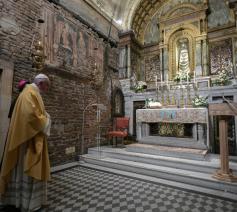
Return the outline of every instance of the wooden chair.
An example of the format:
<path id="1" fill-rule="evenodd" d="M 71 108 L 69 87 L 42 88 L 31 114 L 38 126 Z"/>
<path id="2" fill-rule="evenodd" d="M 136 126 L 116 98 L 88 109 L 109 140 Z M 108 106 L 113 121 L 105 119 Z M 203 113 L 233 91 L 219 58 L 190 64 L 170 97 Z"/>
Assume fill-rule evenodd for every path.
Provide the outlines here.
<path id="1" fill-rule="evenodd" d="M 127 117 L 118 117 L 116 118 L 115 119 L 115 130 L 109 131 L 108 134 L 108 138 L 110 139 L 114 137 L 116 138 L 116 143 L 115 143 L 117 147 L 117 137 L 122 138 L 122 145 L 124 145 L 124 138 L 128 136 L 129 124 L 129 118 Z"/>

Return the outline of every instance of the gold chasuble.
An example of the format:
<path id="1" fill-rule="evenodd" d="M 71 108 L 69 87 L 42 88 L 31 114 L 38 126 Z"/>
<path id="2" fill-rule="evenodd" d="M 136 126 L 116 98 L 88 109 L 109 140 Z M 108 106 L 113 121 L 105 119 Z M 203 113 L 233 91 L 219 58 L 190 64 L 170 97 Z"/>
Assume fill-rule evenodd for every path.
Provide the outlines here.
<path id="1" fill-rule="evenodd" d="M 50 168 L 47 143 L 46 136 L 43 131 L 47 124 L 47 117 L 43 101 L 39 92 L 38 88 L 31 84 L 26 86 L 18 98 L 15 106 L 10 124 L 2 166 L 1 170 L 0 181 L 0 194 L 4 194 L 8 183 L 10 179 L 12 170 L 14 169 L 17 164 L 18 160 L 19 152 L 21 145 L 25 144 L 27 148 L 26 149 L 25 157 L 23 166 L 25 174 L 38 180 L 46 181 L 50 179 Z"/>

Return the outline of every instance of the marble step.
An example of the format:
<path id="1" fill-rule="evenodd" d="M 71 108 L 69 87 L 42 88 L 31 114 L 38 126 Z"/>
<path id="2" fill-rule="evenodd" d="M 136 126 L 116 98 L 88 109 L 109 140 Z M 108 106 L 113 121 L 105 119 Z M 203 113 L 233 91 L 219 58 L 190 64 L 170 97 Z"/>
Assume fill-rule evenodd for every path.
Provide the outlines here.
<path id="1" fill-rule="evenodd" d="M 235 194 L 218 190 L 207 188 L 203 188 L 199 186 L 196 186 L 184 183 L 172 181 L 170 180 L 149 176 L 143 174 L 133 173 L 129 171 L 125 171 L 116 169 L 116 167 L 112 168 L 107 167 L 94 164 L 88 163 L 82 160 L 80 160 L 78 165 L 85 167 L 103 171 L 128 177 L 134 178 L 140 180 L 157 184 L 160 184 L 176 188 L 187 191 L 190 191 L 206 195 L 225 199 L 226 200 L 236 201 L 237 197 L 237 194 Z"/>
<path id="2" fill-rule="evenodd" d="M 202 142 L 204 141 L 198 141 L 200 142 L 193 140 L 195 139 L 187 138 L 178 138 L 172 137 L 154 136 L 148 136 L 138 139 L 139 144 L 140 143 L 145 144 L 160 145 L 178 147 L 192 148 L 201 149 L 207 149 L 207 146 Z"/>
<path id="3" fill-rule="evenodd" d="M 140 143 L 136 144 L 127 145 L 125 150 L 132 152 L 137 152 L 147 154 L 157 155 L 161 155 L 171 157 L 179 158 L 183 158 L 195 160 L 205 160 L 205 156 L 206 156 L 208 151 L 203 149 L 198 149 L 178 147 L 166 146 L 157 145 L 151 144 L 147 144 Z"/>
<path id="4" fill-rule="evenodd" d="M 127 151 L 127 147 L 130 145 L 127 145 L 126 148 L 112 148 L 108 146 L 104 146 L 100 148 L 100 152 L 99 154 L 103 156 L 103 157 L 107 157 L 124 160 L 144 163 L 149 164 L 175 168 L 187 170 L 213 174 L 214 173 L 219 169 L 220 165 L 220 163 L 219 156 L 211 154 L 208 154 L 205 158 L 205 160 L 194 160 L 174 157 L 170 157 L 159 155 L 146 154 L 137 152 L 133 152 Z M 234 174 L 237 175 L 237 162 L 230 162 L 230 168 L 232 169 Z M 98 155 L 98 150 L 97 148 L 89 148 L 88 150 L 88 154 Z"/>
<path id="5" fill-rule="evenodd" d="M 127 171 L 133 173 L 142 174 L 148 176 L 164 179 L 176 182 L 188 184 L 194 186 L 200 186 L 198 187 L 213 189 L 218 191 L 227 192 L 232 194 L 237 195 L 237 183 L 233 183 L 222 181 L 217 180 L 213 178 L 211 174 L 191 171 L 174 168 L 154 165 L 143 163 L 118 159 L 108 157 L 104 157 L 99 154 L 96 155 L 88 154 L 81 156 L 81 160 L 87 163 L 102 166 L 107 168 L 111 168 L 123 171 Z"/>

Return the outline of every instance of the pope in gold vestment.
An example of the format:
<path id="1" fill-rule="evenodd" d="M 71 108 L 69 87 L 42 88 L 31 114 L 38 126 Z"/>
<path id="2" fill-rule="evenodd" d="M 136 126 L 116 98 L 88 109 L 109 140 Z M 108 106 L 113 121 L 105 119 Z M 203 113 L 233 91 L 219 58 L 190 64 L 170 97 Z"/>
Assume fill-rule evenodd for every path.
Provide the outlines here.
<path id="1" fill-rule="evenodd" d="M 24 175 L 38 181 L 48 181 L 50 178 L 50 167 L 48 153 L 47 140 L 47 136 L 45 132 L 45 128 L 47 127 L 49 121 L 49 117 L 45 110 L 44 104 L 38 88 L 33 82 L 33 84 L 27 85 L 23 91 L 18 98 L 15 106 L 10 124 L 8 136 L 6 144 L 6 148 L 4 154 L 0 177 L 0 194 L 4 197 L 5 192 L 7 191 L 9 182 L 11 181 L 12 173 L 16 168 L 19 164 L 22 167 Z M 22 165 L 19 161 L 20 154 L 23 154 L 22 159 Z M 24 145 L 23 153 L 21 149 Z"/>

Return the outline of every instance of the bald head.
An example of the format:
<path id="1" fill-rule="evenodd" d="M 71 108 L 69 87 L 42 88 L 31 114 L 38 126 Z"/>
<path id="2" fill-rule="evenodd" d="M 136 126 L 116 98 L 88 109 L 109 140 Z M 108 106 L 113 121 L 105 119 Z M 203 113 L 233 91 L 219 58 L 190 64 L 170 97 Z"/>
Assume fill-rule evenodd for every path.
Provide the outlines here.
<path id="1" fill-rule="evenodd" d="M 48 89 L 50 84 L 50 81 L 47 75 L 43 74 L 39 74 L 35 76 L 34 81 L 34 82 L 42 93 L 47 92 Z"/>

